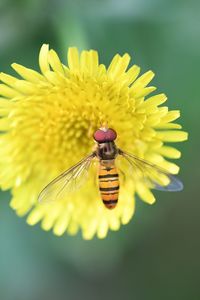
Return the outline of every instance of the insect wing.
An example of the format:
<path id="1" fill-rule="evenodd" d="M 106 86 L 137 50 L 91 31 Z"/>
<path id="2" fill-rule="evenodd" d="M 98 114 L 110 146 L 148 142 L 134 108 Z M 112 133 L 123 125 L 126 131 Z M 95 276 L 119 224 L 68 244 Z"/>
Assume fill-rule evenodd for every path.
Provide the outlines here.
<path id="1" fill-rule="evenodd" d="M 176 176 L 172 175 L 165 170 L 157 166 L 152 163 L 137 157 L 121 150 L 119 150 L 119 154 L 123 156 L 129 164 L 131 168 L 131 172 L 132 172 L 134 177 L 138 179 L 138 178 L 146 183 L 149 187 L 157 190 L 166 191 L 180 191 L 183 189 L 183 185 L 181 181 Z"/>
<path id="2" fill-rule="evenodd" d="M 39 195 L 38 200 L 38 201 L 43 203 L 46 202 L 56 201 L 60 200 L 67 194 L 76 191 L 84 182 L 84 181 L 87 177 L 88 171 L 92 161 L 95 155 L 96 154 L 92 153 L 63 173 L 61 174 L 52 181 L 43 189 Z"/>

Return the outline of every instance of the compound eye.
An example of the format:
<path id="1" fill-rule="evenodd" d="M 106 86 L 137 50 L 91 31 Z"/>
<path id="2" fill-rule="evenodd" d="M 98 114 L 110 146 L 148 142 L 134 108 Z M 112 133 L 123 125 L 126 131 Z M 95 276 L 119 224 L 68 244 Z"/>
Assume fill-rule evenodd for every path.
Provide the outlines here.
<path id="1" fill-rule="evenodd" d="M 108 141 L 113 141 L 117 138 L 117 134 L 116 131 L 110 128 L 109 128 L 106 133 L 106 137 Z"/>
<path id="2" fill-rule="evenodd" d="M 99 143 L 104 142 L 106 137 L 105 138 L 105 134 L 106 132 L 102 130 L 98 129 L 94 134 L 93 136 L 96 142 L 97 141 Z"/>

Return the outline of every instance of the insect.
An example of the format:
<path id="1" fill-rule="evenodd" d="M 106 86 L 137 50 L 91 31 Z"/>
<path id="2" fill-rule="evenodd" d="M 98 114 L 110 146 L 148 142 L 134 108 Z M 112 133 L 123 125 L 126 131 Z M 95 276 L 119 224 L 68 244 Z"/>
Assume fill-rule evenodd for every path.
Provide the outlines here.
<path id="1" fill-rule="evenodd" d="M 116 207 L 118 200 L 119 192 L 120 188 L 119 173 L 116 163 L 116 158 L 120 157 L 124 159 L 128 165 L 132 175 L 135 175 L 146 183 L 151 188 L 164 191 L 179 191 L 183 189 L 183 184 L 177 177 L 170 174 L 165 170 L 147 161 L 126 152 L 118 148 L 115 143 L 117 136 L 116 131 L 110 128 L 102 127 L 95 131 L 93 137 L 96 144 L 96 149 L 89 155 L 84 158 L 76 164 L 50 182 L 41 192 L 38 198 L 39 202 L 54 201 L 61 199 L 65 195 L 72 190 L 77 190 L 82 183 L 82 179 L 87 175 L 92 162 L 96 158 L 99 163 L 98 179 L 101 198 L 104 204 L 108 209 L 112 209 Z"/>

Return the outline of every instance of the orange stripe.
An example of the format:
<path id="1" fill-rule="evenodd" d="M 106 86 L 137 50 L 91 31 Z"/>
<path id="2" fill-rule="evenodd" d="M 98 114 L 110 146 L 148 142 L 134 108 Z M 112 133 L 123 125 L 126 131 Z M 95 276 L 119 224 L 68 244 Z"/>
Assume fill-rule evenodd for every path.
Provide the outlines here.
<path id="1" fill-rule="evenodd" d="M 100 195 L 102 196 L 102 200 L 106 201 L 113 200 L 118 200 L 118 194 L 113 194 L 115 195 L 109 194 L 107 195 Z"/>
<path id="2" fill-rule="evenodd" d="M 99 187 L 101 188 L 118 187 L 119 186 L 119 182 L 117 178 L 115 181 L 109 181 L 103 182 L 99 182 Z"/>
<path id="3" fill-rule="evenodd" d="M 113 169 L 109 170 L 104 169 L 100 168 L 99 173 L 99 175 L 116 174 L 117 172 L 117 171 L 115 167 Z"/>

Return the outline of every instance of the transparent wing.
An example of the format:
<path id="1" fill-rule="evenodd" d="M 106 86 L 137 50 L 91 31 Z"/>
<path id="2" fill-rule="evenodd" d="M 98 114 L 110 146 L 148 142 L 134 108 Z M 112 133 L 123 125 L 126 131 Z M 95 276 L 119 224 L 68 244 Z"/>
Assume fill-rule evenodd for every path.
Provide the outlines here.
<path id="1" fill-rule="evenodd" d="M 141 159 L 133 155 L 123 151 L 119 149 L 119 154 L 123 156 L 129 164 L 130 167 L 134 177 L 140 180 L 142 180 L 151 188 L 163 191 L 180 191 L 183 189 L 183 185 L 181 181 L 177 177 L 172 175 L 165 170 L 148 161 Z"/>
<path id="2" fill-rule="evenodd" d="M 95 156 L 95 152 L 86 157 L 66 171 L 57 177 L 46 186 L 41 192 L 38 197 L 38 201 L 41 202 L 57 201 L 62 199 L 66 194 L 76 191 L 83 183 L 87 176 L 89 167 L 90 167 L 92 160 Z"/>

